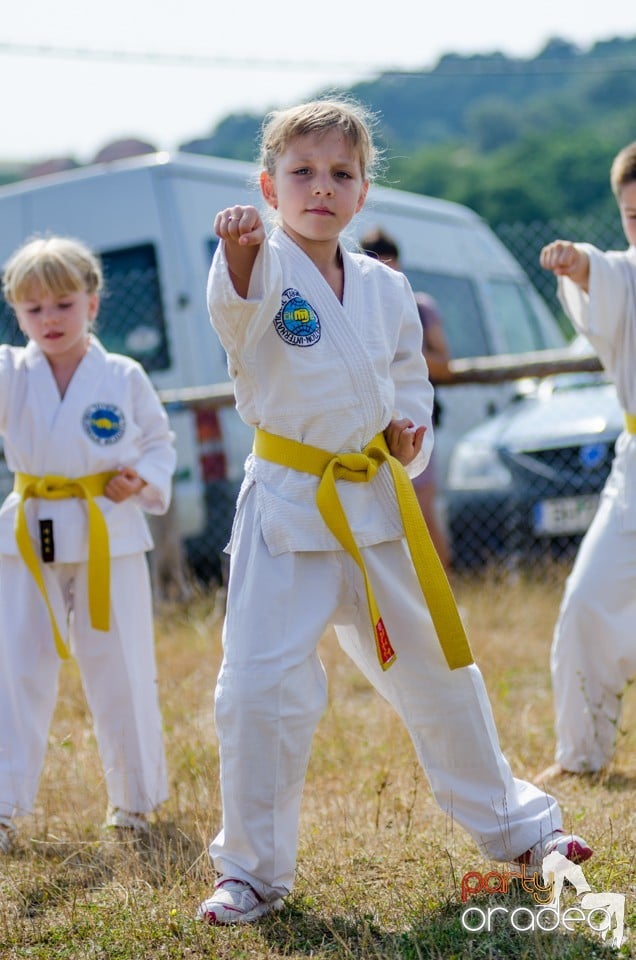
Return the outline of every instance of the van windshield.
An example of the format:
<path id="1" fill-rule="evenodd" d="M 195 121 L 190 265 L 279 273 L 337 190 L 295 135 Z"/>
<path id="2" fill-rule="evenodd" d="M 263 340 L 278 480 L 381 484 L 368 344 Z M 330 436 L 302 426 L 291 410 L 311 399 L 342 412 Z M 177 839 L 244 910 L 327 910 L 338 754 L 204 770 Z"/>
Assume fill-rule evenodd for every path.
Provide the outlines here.
<path id="1" fill-rule="evenodd" d="M 493 351 L 487 335 L 484 319 L 473 281 L 467 277 L 406 268 L 404 272 L 409 280 L 414 291 L 427 293 L 435 299 L 440 311 L 451 356 L 457 358 L 490 355 Z"/>
<path id="2" fill-rule="evenodd" d="M 489 301 L 487 307 L 494 324 L 487 325 L 476 285 L 469 277 L 406 268 L 405 272 L 414 290 L 428 293 L 435 299 L 439 307 L 451 356 L 457 359 L 502 354 L 515 354 L 565 346 L 566 339 L 553 316 L 529 283 L 506 278 L 489 279 L 484 286 L 484 292 Z"/>
<path id="3" fill-rule="evenodd" d="M 496 321 L 497 353 L 514 354 L 564 346 L 565 338 L 556 322 L 538 296 L 530 296 L 533 292 L 529 285 L 524 286 L 516 281 L 503 278 L 489 280 L 486 284 L 486 292 L 491 302 L 492 311 Z"/>

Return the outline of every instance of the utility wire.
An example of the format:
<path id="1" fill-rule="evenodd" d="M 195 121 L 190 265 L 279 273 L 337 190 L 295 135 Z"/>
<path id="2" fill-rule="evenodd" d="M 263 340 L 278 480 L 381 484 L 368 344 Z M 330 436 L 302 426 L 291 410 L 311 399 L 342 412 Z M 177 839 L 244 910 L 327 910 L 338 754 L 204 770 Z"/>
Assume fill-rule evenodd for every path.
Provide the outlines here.
<path id="1" fill-rule="evenodd" d="M 364 71 L 375 72 L 381 69 L 376 65 L 357 63 L 350 61 L 344 62 L 295 61 L 288 59 L 261 59 L 250 57 L 241 58 L 191 53 L 182 54 L 60 47 L 30 44 L 0 42 L 0 54 L 24 56 L 107 61 L 125 63 L 140 63 L 173 66 L 192 67 L 271 70 L 276 71 L 286 71 L 325 72 L 331 70 Z"/>
<path id="2" fill-rule="evenodd" d="M 320 61 L 219 56 L 190 53 L 173 53 L 76 48 L 20 43 L 0 42 L 0 55 L 5 55 L 112 62 L 121 64 L 132 63 L 166 66 L 281 72 L 327 73 L 335 71 L 407 79 L 418 79 L 454 76 L 521 75 L 541 75 L 596 72 L 631 72 L 636 70 L 636 51 L 622 56 L 611 57 L 574 54 L 568 57 L 539 57 L 527 60 L 508 57 L 502 54 L 465 56 L 452 54 L 444 56 L 434 69 L 413 70 L 352 61 Z"/>

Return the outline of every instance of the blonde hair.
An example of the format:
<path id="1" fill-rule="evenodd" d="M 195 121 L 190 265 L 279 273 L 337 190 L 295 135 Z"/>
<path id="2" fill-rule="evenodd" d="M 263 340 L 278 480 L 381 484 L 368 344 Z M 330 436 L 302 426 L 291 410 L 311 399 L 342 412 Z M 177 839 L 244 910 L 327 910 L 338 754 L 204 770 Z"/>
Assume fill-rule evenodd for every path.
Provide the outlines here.
<path id="1" fill-rule="evenodd" d="M 363 178 L 372 180 L 380 161 L 380 154 L 373 141 L 372 131 L 376 121 L 375 116 L 360 103 L 350 98 L 330 98 L 310 101 L 290 108 L 270 112 L 263 121 L 260 142 L 260 157 L 262 168 L 273 177 L 278 159 L 296 137 L 313 134 L 323 135 L 333 129 L 339 131 L 358 154 Z"/>
<path id="2" fill-rule="evenodd" d="M 611 167 L 610 178 L 611 187 L 616 199 L 619 199 L 622 188 L 629 183 L 636 181 L 636 141 L 624 147 L 615 157 Z"/>
<path id="3" fill-rule="evenodd" d="M 5 266 L 2 282 L 5 299 L 12 305 L 28 299 L 34 291 L 60 296 L 77 291 L 84 291 L 90 294 L 99 293 L 103 285 L 103 274 L 99 258 L 81 242 L 72 238 L 53 236 L 29 240 L 14 252 Z"/>

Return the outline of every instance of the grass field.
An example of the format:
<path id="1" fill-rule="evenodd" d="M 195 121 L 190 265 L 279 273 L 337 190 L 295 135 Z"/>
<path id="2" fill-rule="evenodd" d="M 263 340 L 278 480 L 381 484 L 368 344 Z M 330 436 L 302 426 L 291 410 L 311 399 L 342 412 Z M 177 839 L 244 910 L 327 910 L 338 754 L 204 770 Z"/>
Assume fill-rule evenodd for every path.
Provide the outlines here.
<path id="1" fill-rule="evenodd" d="M 100 827 L 107 802 L 89 719 L 75 664 L 63 665 L 59 701 L 50 735 L 47 761 L 34 814 L 20 823 L 21 839 L 15 854 L 0 861 L 0 958 L 128 960 L 186 958 L 418 958 L 542 958 L 562 960 L 627 956 L 636 937 L 636 701 L 633 689 L 626 691 L 623 727 L 613 767 L 601 777 L 563 778 L 551 788 L 562 804 L 566 827 L 585 834 L 596 850 L 584 873 L 593 890 L 625 894 L 628 940 L 618 953 L 587 925 L 547 933 L 514 930 L 509 924 L 495 922 L 493 931 L 468 933 L 462 925 L 461 880 L 468 871 L 488 872 L 496 867 L 481 858 L 471 840 L 436 807 L 402 725 L 346 659 L 330 632 L 322 640 L 322 654 L 330 680 L 330 704 L 317 732 L 304 796 L 297 883 L 282 912 L 247 928 L 211 928 L 192 920 L 197 904 L 211 889 L 213 878 L 205 847 L 220 825 L 216 746 L 212 716 L 213 686 L 220 659 L 220 620 L 213 598 L 200 597 L 186 608 L 166 608 L 157 618 L 157 647 L 170 779 L 170 798 L 158 813 L 148 844 L 105 839 Z M 530 778 L 552 760 L 553 734 L 548 662 L 549 647 L 565 573 L 557 567 L 537 579 L 464 581 L 455 587 L 491 697 L 504 751 L 517 775 Z M 485 910 L 492 904 L 527 907 L 533 902 L 515 884 L 507 896 L 482 895 L 471 902 Z"/>

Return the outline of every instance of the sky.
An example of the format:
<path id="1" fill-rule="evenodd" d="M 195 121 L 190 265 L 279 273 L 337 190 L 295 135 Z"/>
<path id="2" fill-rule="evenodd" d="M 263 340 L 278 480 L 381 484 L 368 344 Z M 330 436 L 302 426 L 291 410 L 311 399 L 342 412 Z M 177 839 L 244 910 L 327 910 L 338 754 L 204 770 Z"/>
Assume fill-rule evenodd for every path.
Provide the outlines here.
<path id="1" fill-rule="evenodd" d="M 256 2 L 247 0 L 54 0 L 3 0 L 0 37 L 1 140 L 0 160 L 34 161 L 67 155 L 86 163 L 108 142 L 130 136 L 146 140 L 161 150 L 175 150 L 180 143 L 208 135 L 225 115 L 241 112 L 260 113 L 307 99 L 329 88 L 344 88 L 388 70 L 431 70 L 445 53 L 472 55 L 499 52 L 511 57 L 533 58 L 556 36 L 587 50 L 597 41 L 636 37 L 636 7 L 633 0 L 581 5 L 581 0 L 528 4 L 499 0 L 423 3 L 404 0 L 362 4 L 345 0 Z"/>

